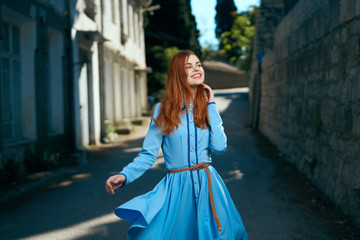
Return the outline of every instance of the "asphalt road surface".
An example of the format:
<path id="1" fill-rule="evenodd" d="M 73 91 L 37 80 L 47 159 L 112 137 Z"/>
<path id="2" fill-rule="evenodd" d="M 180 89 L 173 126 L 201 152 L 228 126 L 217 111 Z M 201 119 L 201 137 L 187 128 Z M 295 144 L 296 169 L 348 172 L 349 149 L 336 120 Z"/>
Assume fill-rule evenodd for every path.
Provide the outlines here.
<path id="1" fill-rule="evenodd" d="M 291 165 L 286 162 L 276 148 L 263 137 L 248 127 L 248 94 L 245 89 L 234 89 L 230 90 L 219 90 L 216 94 L 216 103 L 224 122 L 224 126 L 228 139 L 228 147 L 225 153 L 213 155 L 213 165 L 222 177 L 241 215 L 250 240 L 341 240 L 360 239 L 359 230 L 354 227 L 310 182 Z M 131 198 L 151 190 L 166 173 L 161 153 L 154 166 L 139 179 L 133 183 L 119 190 L 113 196 L 106 193 L 104 185 L 108 176 L 117 172 L 134 158 L 140 150 L 147 126 L 137 127 L 136 132 L 116 143 L 93 148 L 88 151 L 86 164 L 57 170 L 56 177 L 49 178 L 36 188 L 32 188 L 19 195 L 0 204 L 0 239 L 103 239 L 126 239 L 126 232 L 130 224 L 117 218 L 113 213 L 113 209 Z"/>

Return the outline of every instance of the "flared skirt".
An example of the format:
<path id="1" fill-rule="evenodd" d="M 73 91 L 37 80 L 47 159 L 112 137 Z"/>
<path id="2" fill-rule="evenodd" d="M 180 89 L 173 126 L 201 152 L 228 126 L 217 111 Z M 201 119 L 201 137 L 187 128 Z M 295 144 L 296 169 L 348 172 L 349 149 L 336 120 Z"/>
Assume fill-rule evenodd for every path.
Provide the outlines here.
<path id="1" fill-rule="evenodd" d="M 194 180 L 194 175 L 189 171 L 168 174 L 155 186 L 153 190 L 147 193 L 136 197 L 116 208 L 114 212 L 120 218 L 132 223 L 127 235 L 129 240 L 165 240 L 169 239 L 184 240 L 191 240 L 195 239 L 204 240 L 214 239 L 219 240 L 247 240 L 247 235 L 240 215 L 223 181 L 220 176 L 211 165 L 209 168 L 211 179 L 215 207 L 223 230 L 218 231 L 216 223 L 210 205 L 208 183 L 207 177 L 205 169 L 198 170 L 196 175 L 198 181 Z"/>

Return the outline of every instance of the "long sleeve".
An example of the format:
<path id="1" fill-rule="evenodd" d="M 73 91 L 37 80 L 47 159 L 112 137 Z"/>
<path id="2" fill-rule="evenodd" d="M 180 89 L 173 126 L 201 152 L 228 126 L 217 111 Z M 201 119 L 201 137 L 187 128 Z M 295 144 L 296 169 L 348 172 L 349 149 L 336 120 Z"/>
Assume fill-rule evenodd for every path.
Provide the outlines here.
<path id="1" fill-rule="evenodd" d="M 209 121 L 210 127 L 210 132 L 209 147 L 211 151 L 216 153 L 223 152 L 226 150 L 227 146 L 227 138 L 225 134 L 223 126 L 223 122 L 219 113 L 216 106 L 215 102 L 212 102 L 208 104 Z"/>
<path id="2" fill-rule="evenodd" d="M 129 184 L 138 178 L 148 170 L 154 163 L 161 147 L 163 139 L 163 135 L 160 130 L 156 125 L 153 119 L 159 115 L 160 111 L 160 104 L 157 104 L 154 109 L 154 112 L 151 119 L 149 129 L 144 140 L 141 151 L 134 160 L 125 167 L 123 169 L 119 174 L 122 174 L 126 176 L 126 180 L 125 185 Z"/>

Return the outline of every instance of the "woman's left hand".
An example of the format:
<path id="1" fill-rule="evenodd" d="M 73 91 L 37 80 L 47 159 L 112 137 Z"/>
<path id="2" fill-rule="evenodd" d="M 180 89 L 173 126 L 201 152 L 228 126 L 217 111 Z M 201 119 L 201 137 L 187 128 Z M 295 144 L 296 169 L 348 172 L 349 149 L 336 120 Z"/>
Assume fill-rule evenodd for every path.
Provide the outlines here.
<path id="1" fill-rule="evenodd" d="M 110 194 L 114 194 L 114 190 L 115 190 L 120 187 L 123 186 L 126 180 L 126 179 L 125 175 L 121 174 L 117 174 L 108 178 L 108 180 L 106 182 L 105 188 L 108 193 Z"/>
<path id="2" fill-rule="evenodd" d="M 213 102 L 215 102 L 214 94 L 211 88 L 206 84 L 202 83 L 203 86 L 206 92 L 208 100 L 208 103 Z"/>

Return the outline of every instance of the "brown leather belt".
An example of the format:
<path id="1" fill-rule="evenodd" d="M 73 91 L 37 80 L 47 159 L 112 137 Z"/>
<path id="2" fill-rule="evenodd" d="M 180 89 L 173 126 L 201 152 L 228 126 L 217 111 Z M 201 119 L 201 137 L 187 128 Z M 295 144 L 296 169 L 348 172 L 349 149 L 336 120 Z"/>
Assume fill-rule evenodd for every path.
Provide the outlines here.
<path id="1" fill-rule="evenodd" d="M 207 175 L 209 192 L 209 196 L 211 208 L 213 214 L 216 222 L 218 231 L 221 231 L 222 229 L 219 218 L 216 211 L 213 196 L 212 189 L 210 171 L 209 173 L 208 167 L 211 164 L 207 164 L 203 162 L 201 163 L 200 163 L 191 167 L 179 169 L 171 170 L 167 172 L 170 173 L 176 173 L 186 171 L 193 171 L 203 169 L 205 168 Z"/>

